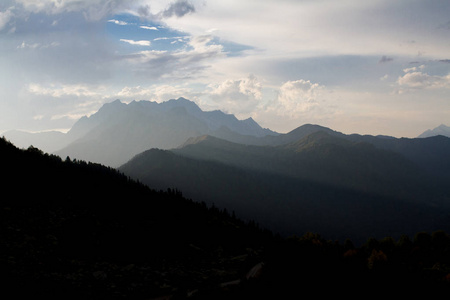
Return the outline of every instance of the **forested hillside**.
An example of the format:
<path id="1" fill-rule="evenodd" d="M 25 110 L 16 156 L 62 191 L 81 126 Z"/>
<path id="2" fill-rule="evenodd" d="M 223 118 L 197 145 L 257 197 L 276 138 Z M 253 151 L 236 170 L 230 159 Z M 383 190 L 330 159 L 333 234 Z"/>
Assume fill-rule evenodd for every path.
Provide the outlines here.
<path id="1" fill-rule="evenodd" d="M 140 299 L 175 293 L 182 293 L 189 289 L 212 285 L 239 278 L 261 259 L 260 254 L 265 244 L 273 238 L 270 234 L 236 219 L 229 213 L 184 199 L 179 191 L 156 191 L 129 179 L 115 170 L 99 165 L 46 154 L 35 148 L 21 150 L 0 138 L 0 161 L 2 168 L 2 192 L 0 212 L 1 225 L 0 230 L 0 270 L 6 280 L 1 283 L 20 298 L 27 296 L 42 296 L 68 299 L 111 298 L 119 297 Z"/>
<path id="2" fill-rule="evenodd" d="M 299 297 L 312 291 L 328 297 L 343 293 L 354 299 L 362 294 L 412 296 L 422 292 L 431 297 L 450 292 L 450 238 L 444 231 L 420 232 L 410 237 L 374 239 L 367 236 L 367 242 L 359 246 L 348 240 L 342 243 L 322 238 L 319 234 L 307 233 L 300 237 L 281 238 L 262 228 L 253 222 L 244 222 L 235 217 L 233 212 L 208 206 L 184 198 L 179 190 L 156 191 L 128 178 L 116 170 L 99 165 L 46 154 L 35 148 L 22 150 L 0 138 L 0 160 L 3 174 L 0 207 L 0 267 L 2 278 L 2 293 L 12 295 L 19 299 L 43 297 L 57 299 L 151 299 L 163 296 L 174 299 L 239 299 Z"/>

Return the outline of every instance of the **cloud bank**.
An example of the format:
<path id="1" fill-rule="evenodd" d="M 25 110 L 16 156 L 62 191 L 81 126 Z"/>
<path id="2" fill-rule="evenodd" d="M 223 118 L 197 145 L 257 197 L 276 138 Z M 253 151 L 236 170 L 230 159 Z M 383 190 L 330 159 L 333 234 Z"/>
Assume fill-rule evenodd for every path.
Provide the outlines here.
<path id="1" fill-rule="evenodd" d="M 400 88 L 399 92 L 401 93 L 419 89 L 450 89 L 450 74 L 443 76 L 434 75 L 430 75 L 421 71 L 425 68 L 424 64 L 418 67 L 407 68 L 403 70 L 406 73 L 402 76 L 398 77 L 397 83 Z"/>

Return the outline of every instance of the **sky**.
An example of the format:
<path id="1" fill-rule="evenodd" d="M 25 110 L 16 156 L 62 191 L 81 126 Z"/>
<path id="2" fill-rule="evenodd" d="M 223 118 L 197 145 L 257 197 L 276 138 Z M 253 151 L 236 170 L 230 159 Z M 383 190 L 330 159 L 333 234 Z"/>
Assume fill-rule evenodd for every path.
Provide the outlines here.
<path id="1" fill-rule="evenodd" d="M 123 102 L 146 100 L 161 102 L 180 97 L 192 100 L 204 110 L 221 110 L 242 119 L 251 117 L 263 127 L 282 133 L 288 132 L 304 124 L 319 124 L 347 134 L 354 133 L 403 137 L 416 137 L 424 131 L 443 124 L 450 125 L 450 1 L 446 0 L 236 0 L 217 1 L 207 0 L 0 0 L 0 133 L 14 129 L 35 132 L 53 130 L 67 131 L 81 116 L 94 114 L 103 104 L 119 99 Z"/>

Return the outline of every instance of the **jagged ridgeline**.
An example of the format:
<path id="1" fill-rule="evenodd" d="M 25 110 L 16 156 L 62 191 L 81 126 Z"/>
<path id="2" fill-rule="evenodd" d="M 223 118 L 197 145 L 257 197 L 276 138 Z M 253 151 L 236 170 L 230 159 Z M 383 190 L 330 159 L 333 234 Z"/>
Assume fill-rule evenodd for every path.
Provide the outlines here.
<path id="1" fill-rule="evenodd" d="M 268 129 L 261 128 L 253 119 L 239 120 L 233 115 L 224 113 L 220 111 L 203 111 L 193 102 L 183 98 L 179 98 L 160 103 L 148 101 L 134 101 L 128 104 L 123 103 L 118 100 L 104 105 L 93 115 L 79 119 L 67 133 L 47 132 L 33 134 L 14 131 L 5 133 L 5 136 L 18 146 L 26 148 L 31 144 L 47 152 L 56 154 L 62 157 L 68 156 L 87 161 L 95 162 L 114 167 L 118 167 L 125 163 L 135 155 L 151 148 L 168 149 L 176 147 L 185 142 L 188 138 L 206 134 L 226 138 L 245 140 L 249 137 L 260 137 L 268 135 L 276 135 L 276 133 Z"/>

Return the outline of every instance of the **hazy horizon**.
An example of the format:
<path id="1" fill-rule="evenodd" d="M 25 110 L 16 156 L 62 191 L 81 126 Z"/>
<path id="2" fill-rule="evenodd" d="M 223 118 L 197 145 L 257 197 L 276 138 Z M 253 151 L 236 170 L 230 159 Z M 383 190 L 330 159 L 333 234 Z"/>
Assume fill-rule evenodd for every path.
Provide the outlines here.
<path id="1" fill-rule="evenodd" d="M 324 1 L 203 1 L 97 0 L 93 1 L 65 0 L 5 0 L 0 5 L 0 79 L 0 133 L 15 129 L 33 132 L 56 130 L 67 131 L 80 117 L 94 113 L 104 104 L 118 99 L 125 103 L 142 100 L 161 102 L 182 97 L 193 101 L 205 111 L 218 109 L 242 119 L 251 117 L 263 127 L 283 134 L 307 123 L 325 126 L 344 133 L 379 134 L 401 137 L 416 137 L 427 129 L 432 129 L 450 120 L 450 22 L 448 1 Z"/>

